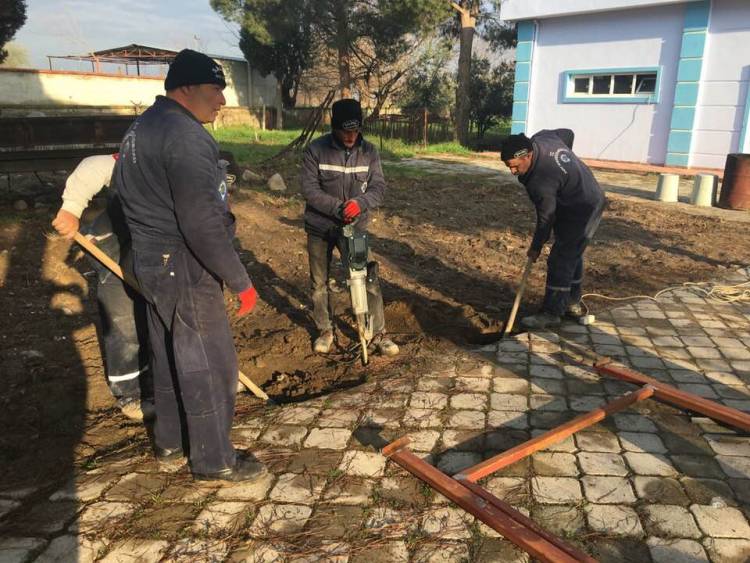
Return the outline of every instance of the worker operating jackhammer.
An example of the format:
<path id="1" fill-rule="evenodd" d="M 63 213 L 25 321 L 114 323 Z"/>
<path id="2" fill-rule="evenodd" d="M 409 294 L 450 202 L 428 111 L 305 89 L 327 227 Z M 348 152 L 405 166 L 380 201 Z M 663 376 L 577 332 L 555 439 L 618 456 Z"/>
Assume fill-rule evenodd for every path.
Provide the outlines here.
<path id="1" fill-rule="evenodd" d="M 378 207 L 384 198 L 386 186 L 377 149 L 362 137 L 362 110 L 359 102 L 353 99 L 342 99 L 332 105 L 331 132 L 315 140 L 305 151 L 301 179 L 301 190 L 306 202 L 304 217 L 312 287 L 313 317 L 319 333 L 313 344 L 314 352 L 324 354 L 330 352 L 334 339 L 329 305 L 328 280 L 333 248 L 337 246 L 341 255 L 345 254 L 341 235 L 343 226 L 356 222 L 357 231 L 365 231 L 369 220 L 369 211 Z M 397 355 L 400 348 L 386 335 L 383 300 L 376 270 L 370 267 L 366 284 L 368 310 L 371 317 L 373 338 L 372 343 L 380 354 L 391 356 Z"/>
<path id="2" fill-rule="evenodd" d="M 581 302 L 583 274 L 583 253 L 598 228 L 606 202 L 604 193 L 588 167 L 572 151 L 574 132 L 568 129 L 541 130 L 529 139 L 523 134 L 510 135 L 504 142 L 501 149 L 501 158 L 511 171 L 526 188 L 528 194 L 536 209 L 537 218 L 536 229 L 526 256 L 535 262 L 553 232 L 554 242 L 549 255 L 546 288 L 542 309 L 539 313 L 523 318 L 520 323 L 528 329 L 542 329 L 559 325 L 563 316 L 578 318 L 584 313 Z"/>

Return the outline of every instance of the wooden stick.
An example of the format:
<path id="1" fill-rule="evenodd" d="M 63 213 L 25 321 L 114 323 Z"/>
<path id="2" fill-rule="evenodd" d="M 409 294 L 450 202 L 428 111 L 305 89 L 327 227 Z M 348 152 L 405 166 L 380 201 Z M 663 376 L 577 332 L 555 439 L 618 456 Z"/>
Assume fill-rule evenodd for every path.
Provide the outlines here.
<path id="1" fill-rule="evenodd" d="M 681 408 L 697 412 L 711 418 L 750 433 L 750 414 L 732 408 L 681 390 L 666 384 L 639 372 L 612 363 L 610 359 L 598 361 L 594 366 L 598 373 L 611 376 L 624 381 L 640 385 L 650 385 L 655 388 L 654 398 Z"/>
<path id="2" fill-rule="evenodd" d="M 505 337 L 511 333 L 521 301 L 534 261 L 530 258 L 528 258 L 519 286 L 517 290 L 514 302 L 502 336 Z"/>
<path id="3" fill-rule="evenodd" d="M 120 265 L 113 260 L 90 240 L 82 235 L 79 231 L 74 236 L 74 240 L 119 278 L 126 283 L 140 294 L 141 292 L 137 281 L 123 271 Z M 240 369 L 238 375 L 240 382 L 253 393 L 257 397 L 265 401 L 270 401 L 268 395 L 248 378 Z"/>
<path id="4" fill-rule="evenodd" d="M 525 524 L 523 515 L 511 506 L 485 491 L 481 496 L 468 488 L 462 483 L 448 476 L 415 455 L 400 440 L 384 448 L 390 459 L 488 525 L 531 555 L 544 563 L 574 563 L 578 562 L 595 563 L 594 559 L 582 553 L 578 556 L 573 556 L 570 552 L 578 552 L 572 546 L 568 546 L 560 539 L 548 534 L 544 536 L 539 534 L 536 529 Z"/>
<path id="5" fill-rule="evenodd" d="M 552 444 L 558 443 L 574 433 L 597 423 L 609 415 L 620 411 L 632 404 L 646 399 L 654 395 L 655 390 L 651 385 L 647 385 L 638 390 L 627 394 L 590 412 L 582 414 L 566 423 L 471 467 L 463 470 L 454 476 L 456 480 L 474 482 L 532 454 Z"/>

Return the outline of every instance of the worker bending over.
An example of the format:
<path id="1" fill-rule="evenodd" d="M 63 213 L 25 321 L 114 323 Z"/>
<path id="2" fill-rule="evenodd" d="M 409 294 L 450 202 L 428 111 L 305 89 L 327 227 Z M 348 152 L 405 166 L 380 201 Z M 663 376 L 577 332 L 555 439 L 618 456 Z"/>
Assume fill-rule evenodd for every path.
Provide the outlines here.
<path id="1" fill-rule="evenodd" d="M 549 256 L 545 296 L 541 312 L 521 320 L 522 325 L 529 329 L 541 329 L 559 325 L 563 316 L 580 317 L 583 313 L 581 302 L 581 287 L 583 276 L 583 254 L 599 225 L 606 200 L 601 188 L 588 167 L 572 151 L 574 132 L 568 129 L 541 130 L 530 139 L 523 134 L 510 135 L 502 144 L 501 159 L 525 187 L 537 213 L 537 225 L 527 255 L 533 262 L 537 260 L 544 245 L 554 232 L 554 242 Z"/>

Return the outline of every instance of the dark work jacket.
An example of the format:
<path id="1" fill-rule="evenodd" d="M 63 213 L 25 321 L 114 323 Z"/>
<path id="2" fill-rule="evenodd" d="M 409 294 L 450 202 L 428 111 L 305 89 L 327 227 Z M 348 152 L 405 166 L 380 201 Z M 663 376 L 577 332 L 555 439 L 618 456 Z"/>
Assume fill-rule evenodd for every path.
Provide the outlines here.
<path id="1" fill-rule="evenodd" d="M 343 225 L 338 212 L 341 204 L 350 199 L 356 200 L 362 211 L 357 224 L 357 230 L 365 230 L 369 221 L 368 210 L 377 208 L 382 202 L 386 188 L 379 155 L 374 145 L 364 140 L 361 135 L 348 156 L 346 148 L 336 140 L 333 134 L 329 133 L 317 139 L 310 144 L 304 153 L 301 178 L 301 190 L 306 202 L 304 217 L 306 232 L 321 237 L 334 235 L 337 229 Z"/>
<path id="2" fill-rule="evenodd" d="M 204 268 L 236 293 L 251 287 L 250 279 L 233 246 L 235 220 L 228 207 L 225 169 L 219 162 L 219 149 L 215 140 L 189 111 L 175 101 L 159 95 L 154 104 L 135 120 L 127 132 L 120 147 L 120 157 L 114 169 L 112 184 L 119 196 L 135 250 L 162 247 L 187 248 Z"/>
<path id="3" fill-rule="evenodd" d="M 568 234 L 583 232 L 590 218 L 594 215 L 602 212 L 605 202 L 604 193 L 588 167 L 572 152 L 573 133 L 570 129 L 541 130 L 531 138 L 533 149 L 533 158 L 531 166 L 527 173 L 519 177 L 536 209 L 537 215 L 537 223 L 531 247 L 539 251 L 549 239 L 554 226 L 556 237 L 560 238 Z"/>

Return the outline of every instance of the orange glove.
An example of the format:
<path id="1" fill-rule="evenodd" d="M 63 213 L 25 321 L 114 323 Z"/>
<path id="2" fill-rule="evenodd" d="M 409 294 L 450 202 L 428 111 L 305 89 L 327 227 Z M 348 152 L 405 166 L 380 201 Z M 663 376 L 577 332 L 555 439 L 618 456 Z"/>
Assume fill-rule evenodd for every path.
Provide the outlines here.
<path id="1" fill-rule="evenodd" d="M 353 222 L 361 213 L 361 208 L 356 200 L 351 199 L 344 203 L 343 212 L 343 219 L 346 224 Z"/>
<path id="2" fill-rule="evenodd" d="M 253 285 L 240 293 L 239 294 L 240 306 L 238 310 L 238 317 L 242 317 L 250 313 L 254 308 L 256 304 L 258 296 L 257 292 Z"/>

